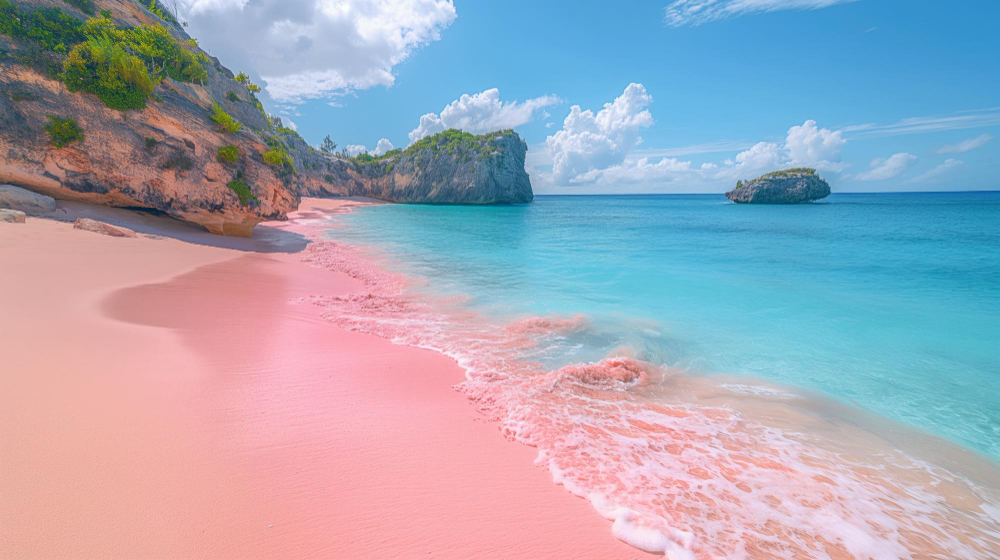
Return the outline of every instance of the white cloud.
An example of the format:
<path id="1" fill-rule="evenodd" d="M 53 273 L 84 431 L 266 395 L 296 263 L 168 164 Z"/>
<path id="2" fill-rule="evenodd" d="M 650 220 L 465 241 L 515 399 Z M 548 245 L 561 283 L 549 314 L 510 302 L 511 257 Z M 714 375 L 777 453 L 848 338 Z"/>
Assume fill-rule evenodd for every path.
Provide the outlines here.
<path id="1" fill-rule="evenodd" d="M 905 152 L 895 154 L 887 158 L 876 158 L 870 163 L 870 170 L 856 174 L 853 178 L 860 181 L 868 181 L 885 180 L 895 178 L 915 163 L 918 158 L 913 155 Z"/>
<path id="2" fill-rule="evenodd" d="M 946 174 L 953 169 L 964 166 L 964 162 L 960 160 L 952 158 L 948 158 L 945 162 L 926 172 L 909 180 L 908 183 L 916 183 L 929 182 Z"/>
<path id="3" fill-rule="evenodd" d="M 903 119 L 893 124 L 883 125 L 872 123 L 848 126 L 839 130 L 852 137 L 869 137 L 874 138 L 908 134 L 989 127 L 1000 125 L 1000 108 L 989 108 L 980 110 L 966 111 L 948 116 L 912 117 Z"/>
<path id="4" fill-rule="evenodd" d="M 368 152 L 367 147 L 363 145 L 349 145 L 345 147 L 345 149 L 349 156 L 353 157 L 359 154 Z"/>
<path id="5" fill-rule="evenodd" d="M 559 98 L 551 94 L 521 102 L 514 101 L 501 102 L 498 88 L 493 88 L 471 95 L 465 94 L 445 107 L 440 114 L 430 113 L 421 116 L 418 127 L 408 134 L 411 142 L 447 129 L 453 128 L 476 134 L 515 127 L 528 123 L 537 117 L 545 118 L 549 115 L 542 108 L 560 103 Z"/>
<path id="6" fill-rule="evenodd" d="M 856 1 L 857 0 L 676 0 L 665 9 L 665 20 L 668 25 L 678 27 L 687 25 L 696 26 L 715 21 L 739 17 L 745 15 L 786 10 L 813 10 Z"/>
<path id="7" fill-rule="evenodd" d="M 793 165 L 807 166 L 825 170 L 840 171 L 847 166 L 840 162 L 840 154 L 842 147 L 847 143 L 840 131 L 834 132 L 828 129 L 819 129 L 814 120 L 807 120 L 803 125 L 790 128 L 787 134 L 785 147 L 789 157 L 789 163 Z"/>
<path id="8" fill-rule="evenodd" d="M 774 168 L 782 165 L 783 156 L 781 147 L 775 143 L 760 142 L 749 149 L 738 154 L 735 158 L 735 164 L 748 169 L 754 170 L 768 168 Z"/>
<path id="9" fill-rule="evenodd" d="M 993 137 L 988 134 L 982 134 L 978 136 L 955 144 L 943 146 L 935 151 L 940 154 L 955 154 L 964 153 L 981 147 L 990 141 Z"/>
<path id="10" fill-rule="evenodd" d="M 374 155 L 379 156 L 384 154 L 389 151 L 393 150 L 394 148 L 393 144 L 386 138 L 381 138 L 378 142 L 374 151 Z"/>
<path id="11" fill-rule="evenodd" d="M 563 128 L 545 140 L 553 161 L 553 179 L 557 182 L 569 182 L 578 176 L 624 163 L 628 152 L 642 141 L 638 130 L 653 125 L 653 118 L 646 108 L 653 100 L 642 84 L 632 83 L 612 103 L 607 103 L 596 115 L 590 110 L 583 111 L 580 106 L 574 105 L 563 123 Z"/>
<path id="12" fill-rule="evenodd" d="M 439 39 L 441 31 L 449 26 L 457 16 L 452 0 L 181 0 L 184 17 L 190 20 L 190 32 L 201 40 L 202 45 L 224 59 L 253 69 L 267 83 L 267 91 L 276 102 L 299 103 L 310 98 L 327 98 L 379 85 L 390 86 L 394 83 L 393 69 L 420 46 Z"/>
<path id="13" fill-rule="evenodd" d="M 653 125 L 653 118 L 647 108 L 653 99 L 641 84 L 633 83 L 617 98 L 596 114 L 573 105 L 561 129 L 546 139 L 545 145 L 530 147 L 526 164 L 533 181 L 544 191 L 551 188 L 568 187 L 584 190 L 630 184 L 648 190 L 669 182 L 684 190 L 720 190 L 739 178 L 749 178 L 765 171 L 798 166 L 808 166 L 823 170 L 839 172 L 849 166 L 839 158 L 846 141 L 841 133 L 820 127 L 812 119 L 788 129 L 784 142 L 759 142 L 748 147 L 744 142 L 720 142 L 669 149 L 639 149 L 640 130 Z M 697 165 L 674 156 L 732 151 L 747 148 L 721 164 L 708 162 Z M 551 173 L 542 168 L 552 165 Z"/>

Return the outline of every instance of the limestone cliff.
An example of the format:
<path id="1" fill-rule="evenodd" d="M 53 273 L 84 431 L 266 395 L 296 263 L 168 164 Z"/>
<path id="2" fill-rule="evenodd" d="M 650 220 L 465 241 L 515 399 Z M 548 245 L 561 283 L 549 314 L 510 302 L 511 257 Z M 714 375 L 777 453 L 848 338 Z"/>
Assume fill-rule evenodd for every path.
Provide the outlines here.
<path id="1" fill-rule="evenodd" d="M 298 193 L 281 174 L 282 170 L 265 162 L 261 156 L 269 149 L 266 139 L 270 124 L 246 86 L 234 82 L 232 73 L 195 46 L 185 44 L 183 48 L 201 56 L 207 76 L 199 83 L 186 83 L 168 78 L 161 80 L 144 109 L 124 111 L 110 108 L 95 94 L 69 91 L 61 72 L 69 45 L 53 47 L 37 40 L 0 33 L 0 183 L 11 183 L 61 199 L 157 210 L 183 220 L 198 223 L 215 233 L 247 236 L 259 221 L 281 218 L 298 204 Z M 180 43 L 190 39 L 181 28 L 150 13 L 144 6 L 130 0 L 96 0 L 92 11 L 104 10 L 116 27 L 126 29 L 144 25 L 164 27 Z M 65 1 L 35 0 L 12 3 L 0 0 L 0 6 L 25 22 L 35 10 L 60 10 L 63 15 L 83 22 L 89 16 Z M 82 138 L 58 147 L 45 129 L 51 117 L 74 120 Z M 211 120 L 213 101 L 244 126 L 236 133 L 224 132 Z M 218 148 L 233 145 L 244 155 L 234 164 L 219 161 Z M 237 178 L 253 196 L 249 198 L 228 186 Z"/>
<path id="2" fill-rule="evenodd" d="M 60 199 L 155 210 L 203 226 L 215 233 L 248 236 L 258 222 L 281 218 L 296 207 L 301 195 L 361 195 L 397 202 L 486 204 L 531 201 L 531 185 L 524 170 L 525 143 L 511 130 L 478 137 L 450 130 L 380 157 L 327 154 L 310 147 L 299 135 L 267 116 L 254 93 L 260 89 L 204 53 L 164 9 L 151 14 L 149 2 L 129 0 L 0 0 L 0 184 L 10 183 Z"/>
<path id="3" fill-rule="evenodd" d="M 525 170 L 526 144 L 515 132 L 508 130 L 476 136 L 455 130 L 449 130 L 420 140 L 404 150 L 394 150 L 380 156 L 360 155 L 352 158 L 316 153 L 322 159 L 303 170 L 300 192 L 304 195 L 319 196 L 330 194 L 365 196 L 393 202 L 444 204 L 485 204 L 529 202 L 534 198 L 529 178 Z"/>
<path id="4" fill-rule="evenodd" d="M 831 191 L 828 183 L 817 175 L 814 169 L 804 168 L 795 168 L 769 173 L 747 182 L 740 181 L 734 190 L 726 193 L 726 197 L 737 203 L 762 204 L 787 204 L 808 202 L 821 199 L 830 195 Z"/>

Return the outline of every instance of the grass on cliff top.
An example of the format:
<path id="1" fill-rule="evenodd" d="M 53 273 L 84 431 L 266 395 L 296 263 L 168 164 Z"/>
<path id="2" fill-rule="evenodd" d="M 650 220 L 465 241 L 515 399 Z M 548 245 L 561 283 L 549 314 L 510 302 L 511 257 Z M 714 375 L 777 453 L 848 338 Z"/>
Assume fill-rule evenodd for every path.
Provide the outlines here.
<path id="1" fill-rule="evenodd" d="M 362 165 L 368 165 L 384 161 L 399 155 L 413 156 L 428 149 L 435 155 L 442 152 L 450 154 L 459 153 L 468 154 L 476 151 L 480 160 L 499 151 L 499 147 L 493 141 L 514 132 L 511 128 L 478 135 L 474 135 L 457 129 L 449 129 L 442 132 L 418 140 L 405 149 L 398 148 L 377 156 L 365 152 L 349 158 L 352 162 Z"/>
<path id="2" fill-rule="evenodd" d="M 785 177 L 803 175 L 816 175 L 816 170 L 812 168 L 791 168 L 788 169 L 771 172 L 758 177 L 757 179 L 763 179 Z"/>
<path id="3" fill-rule="evenodd" d="M 53 115 L 48 115 L 49 123 L 44 127 L 50 136 L 51 144 L 57 148 L 62 148 L 73 142 L 84 140 L 84 135 L 82 130 L 75 119 L 69 118 L 64 119 Z"/>

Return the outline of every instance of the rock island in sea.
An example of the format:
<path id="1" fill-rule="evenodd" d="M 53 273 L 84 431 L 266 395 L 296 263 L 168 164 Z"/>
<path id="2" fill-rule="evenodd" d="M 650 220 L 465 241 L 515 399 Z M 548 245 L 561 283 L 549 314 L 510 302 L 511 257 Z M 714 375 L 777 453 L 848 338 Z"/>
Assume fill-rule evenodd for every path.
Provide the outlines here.
<path id="1" fill-rule="evenodd" d="M 821 199 L 830 195 L 831 191 L 828 183 L 816 174 L 816 170 L 809 168 L 794 168 L 769 173 L 747 182 L 739 181 L 734 189 L 726 193 L 726 197 L 737 203 L 762 204 L 787 204 L 809 202 Z"/>

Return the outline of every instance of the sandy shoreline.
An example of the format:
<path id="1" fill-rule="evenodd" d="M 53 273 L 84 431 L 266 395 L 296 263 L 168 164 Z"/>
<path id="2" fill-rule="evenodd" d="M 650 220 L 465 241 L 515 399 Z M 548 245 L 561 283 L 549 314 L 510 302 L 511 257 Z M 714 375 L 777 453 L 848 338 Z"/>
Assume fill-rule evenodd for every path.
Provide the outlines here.
<path id="1" fill-rule="evenodd" d="M 358 288 L 358 280 L 302 262 L 309 240 L 301 234 L 300 222 L 357 202 L 306 200 L 289 223 L 261 225 L 253 240 L 220 239 L 159 217 L 72 204 L 63 206 L 60 216 L 89 215 L 151 234 L 137 239 L 117 239 L 72 229 L 71 223 L 42 218 L 0 228 L 0 341 L 0 481 L 0 558 L 627 558 L 648 556 L 616 540 L 590 505 L 553 484 L 547 470 L 533 467 L 534 449 L 509 442 L 451 387 L 464 377 L 458 365 L 442 355 L 343 330 L 322 319 L 314 306 L 295 304 L 297 297 L 343 295 Z"/>

